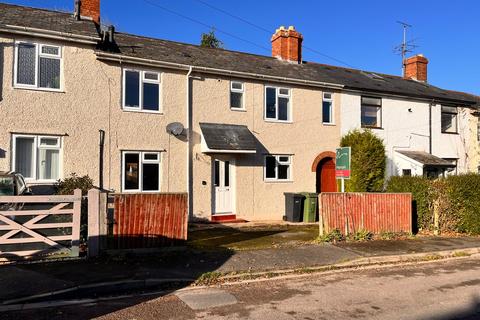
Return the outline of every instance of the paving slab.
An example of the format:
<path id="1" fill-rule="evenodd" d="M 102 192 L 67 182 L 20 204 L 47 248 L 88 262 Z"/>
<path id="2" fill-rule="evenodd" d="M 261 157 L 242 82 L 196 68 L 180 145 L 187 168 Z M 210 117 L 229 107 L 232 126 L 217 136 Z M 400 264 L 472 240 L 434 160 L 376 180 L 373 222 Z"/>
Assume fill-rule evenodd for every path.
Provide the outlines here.
<path id="1" fill-rule="evenodd" d="M 337 247 L 345 249 L 365 257 L 396 255 L 431 252 L 453 250 L 457 250 L 480 247 L 480 237 L 458 237 L 454 238 L 434 237 L 419 237 L 411 240 L 381 240 L 361 242 L 344 242 L 336 244 Z"/>
<path id="2" fill-rule="evenodd" d="M 306 267 L 311 266 L 320 266 L 343 262 L 362 257 L 360 254 L 334 246 L 330 244 L 322 244 L 318 245 L 307 245 L 290 248 L 266 249 L 261 250 L 241 251 L 237 252 L 221 266 L 216 270 L 220 272 L 247 271 L 265 271 L 279 269 L 289 269 Z"/>
<path id="3" fill-rule="evenodd" d="M 238 302 L 236 298 L 230 293 L 226 291 L 218 289 L 209 288 L 207 289 L 202 289 L 191 291 L 181 291 L 175 292 L 175 295 L 193 310 L 203 310 L 211 308 L 232 305 Z"/>

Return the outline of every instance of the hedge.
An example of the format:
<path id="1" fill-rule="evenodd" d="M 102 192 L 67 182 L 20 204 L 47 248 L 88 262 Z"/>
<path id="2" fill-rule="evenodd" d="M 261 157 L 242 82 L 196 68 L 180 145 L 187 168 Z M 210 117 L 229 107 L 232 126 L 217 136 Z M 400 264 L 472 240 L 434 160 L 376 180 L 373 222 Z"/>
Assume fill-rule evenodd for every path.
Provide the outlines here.
<path id="1" fill-rule="evenodd" d="M 435 205 L 439 211 L 440 231 L 452 231 L 471 234 L 480 234 L 480 174 L 464 174 L 433 180 L 422 177 L 393 177 L 387 182 L 386 192 L 411 192 L 416 205 L 417 220 L 417 224 L 420 229 L 429 230 L 433 230 L 433 209 Z"/>

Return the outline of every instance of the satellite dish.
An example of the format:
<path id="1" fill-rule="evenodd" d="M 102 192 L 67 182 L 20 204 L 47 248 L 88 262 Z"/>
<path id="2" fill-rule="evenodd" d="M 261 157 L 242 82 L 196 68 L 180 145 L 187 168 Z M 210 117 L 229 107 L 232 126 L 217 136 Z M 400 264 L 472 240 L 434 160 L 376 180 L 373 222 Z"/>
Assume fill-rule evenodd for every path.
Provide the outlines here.
<path id="1" fill-rule="evenodd" d="M 168 124 L 166 128 L 167 133 L 171 134 L 175 136 L 178 136 L 182 134 L 184 130 L 184 126 L 181 123 L 177 122 L 173 122 L 173 123 Z"/>

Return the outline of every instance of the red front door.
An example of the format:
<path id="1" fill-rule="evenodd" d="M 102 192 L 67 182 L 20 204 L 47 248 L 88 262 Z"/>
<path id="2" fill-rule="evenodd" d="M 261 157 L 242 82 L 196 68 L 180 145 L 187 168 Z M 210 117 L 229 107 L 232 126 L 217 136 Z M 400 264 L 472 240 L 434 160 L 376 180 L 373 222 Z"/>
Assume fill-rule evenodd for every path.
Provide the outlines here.
<path id="1" fill-rule="evenodd" d="M 335 163 L 333 158 L 325 158 L 318 164 L 317 169 L 317 180 L 316 191 L 317 193 L 326 192 L 337 192 L 337 185 L 335 175 Z"/>

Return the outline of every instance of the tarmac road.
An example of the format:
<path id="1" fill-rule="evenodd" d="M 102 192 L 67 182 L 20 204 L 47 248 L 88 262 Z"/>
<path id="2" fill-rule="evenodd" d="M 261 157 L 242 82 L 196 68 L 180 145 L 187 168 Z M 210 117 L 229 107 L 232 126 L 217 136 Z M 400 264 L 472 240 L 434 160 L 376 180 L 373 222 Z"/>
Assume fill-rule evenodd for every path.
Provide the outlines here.
<path id="1" fill-rule="evenodd" d="M 467 257 L 459 259 L 431 262 L 429 263 L 347 271 L 325 274 L 311 274 L 292 279 L 273 279 L 265 281 L 174 292 L 159 297 L 147 296 L 107 301 L 85 305 L 27 311 L 0 315 L 3 319 L 137 319 L 256 319 L 267 320 L 300 319 L 304 320 L 323 319 L 480 319 L 480 258 Z"/>

